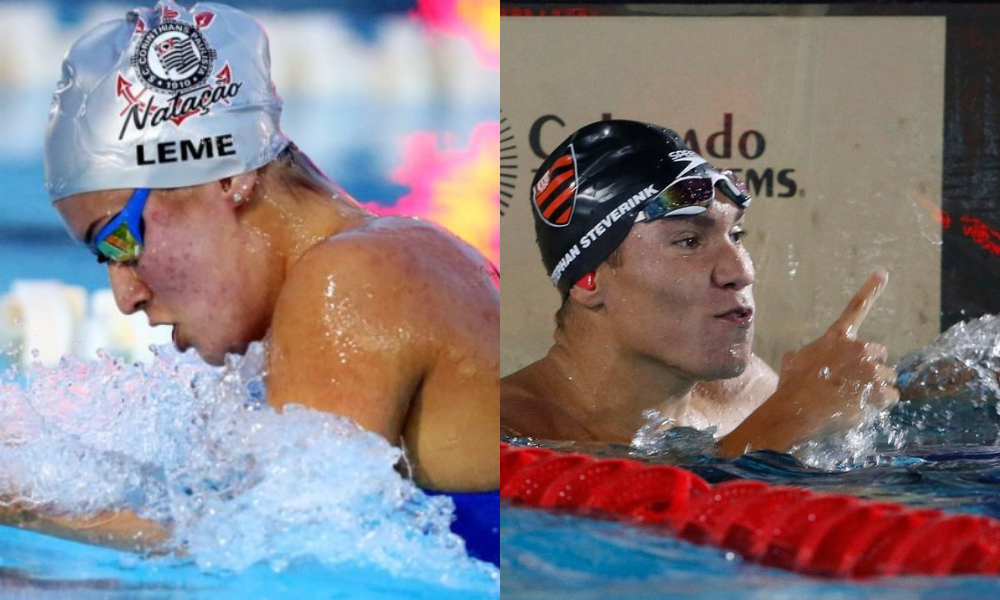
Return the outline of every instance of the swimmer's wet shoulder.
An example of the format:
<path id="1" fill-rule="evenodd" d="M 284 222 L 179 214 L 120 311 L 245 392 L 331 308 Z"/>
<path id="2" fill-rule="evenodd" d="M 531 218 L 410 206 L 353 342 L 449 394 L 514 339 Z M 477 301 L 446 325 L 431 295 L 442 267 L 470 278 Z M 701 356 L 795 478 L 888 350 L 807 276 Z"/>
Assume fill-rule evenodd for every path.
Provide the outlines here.
<path id="1" fill-rule="evenodd" d="M 424 487 L 466 491 L 492 489 L 498 485 L 498 465 L 496 386 L 499 337 L 499 300 L 485 261 L 454 238 L 436 227 L 411 219 L 375 218 L 314 245 L 290 268 L 277 301 L 272 322 L 268 385 L 270 401 L 279 407 L 290 402 L 351 417 L 365 428 L 379 433 L 393 443 L 403 443 L 415 466 L 415 479 Z"/>
<path id="2" fill-rule="evenodd" d="M 575 411 L 566 407 L 575 396 L 566 379 L 554 374 L 545 358 L 500 379 L 500 420 L 502 427 L 512 434 L 540 439 L 585 441 L 598 438 L 589 435 Z"/>

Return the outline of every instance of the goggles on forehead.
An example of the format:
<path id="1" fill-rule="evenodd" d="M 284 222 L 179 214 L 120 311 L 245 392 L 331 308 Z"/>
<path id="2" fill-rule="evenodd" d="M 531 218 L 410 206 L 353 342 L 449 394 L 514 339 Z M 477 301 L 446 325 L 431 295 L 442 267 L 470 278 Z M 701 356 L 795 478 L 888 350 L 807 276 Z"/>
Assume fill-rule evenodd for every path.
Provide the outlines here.
<path id="1" fill-rule="evenodd" d="M 119 264 L 133 263 L 139 259 L 143 250 L 143 225 L 142 214 L 150 192 L 149 188 L 140 188 L 135 191 L 123 209 L 104 226 L 100 230 L 90 243 L 90 248 L 101 263 L 108 262 Z"/>
<path id="2" fill-rule="evenodd" d="M 721 183 L 722 192 L 739 207 L 746 208 L 753 201 L 746 186 L 731 170 L 719 171 L 706 165 L 700 165 L 691 171 L 692 175 L 676 180 L 660 193 L 640 211 L 635 220 L 636 223 L 672 216 L 694 215 L 705 211 L 714 199 L 717 184 Z"/>

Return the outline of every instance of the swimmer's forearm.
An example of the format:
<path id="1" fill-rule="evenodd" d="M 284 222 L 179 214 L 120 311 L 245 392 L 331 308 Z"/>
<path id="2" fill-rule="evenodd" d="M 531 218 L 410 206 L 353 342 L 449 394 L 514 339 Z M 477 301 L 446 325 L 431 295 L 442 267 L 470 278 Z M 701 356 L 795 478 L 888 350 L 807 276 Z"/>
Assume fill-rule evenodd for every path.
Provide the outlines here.
<path id="1" fill-rule="evenodd" d="M 723 457 L 734 458 L 755 450 L 768 449 L 786 453 L 795 445 L 805 440 L 801 432 L 813 430 L 809 423 L 796 422 L 798 415 L 791 419 L 787 414 L 776 414 L 772 407 L 789 405 L 776 398 L 785 392 L 779 390 L 753 412 L 731 432 L 720 440 L 717 445 Z"/>
<path id="2" fill-rule="evenodd" d="M 148 552 L 165 551 L 165 543 L 170 537 L 170 531 L 162 525 L 140 517 L 131 511 L 108 512 L 89 517 L 67 517 L 43 515 L 32 509 L 27 509 L 15 506 L 5 506 L 0 511 L 0 522 L 7 525 L 75 541 L 127 551 Z"/>

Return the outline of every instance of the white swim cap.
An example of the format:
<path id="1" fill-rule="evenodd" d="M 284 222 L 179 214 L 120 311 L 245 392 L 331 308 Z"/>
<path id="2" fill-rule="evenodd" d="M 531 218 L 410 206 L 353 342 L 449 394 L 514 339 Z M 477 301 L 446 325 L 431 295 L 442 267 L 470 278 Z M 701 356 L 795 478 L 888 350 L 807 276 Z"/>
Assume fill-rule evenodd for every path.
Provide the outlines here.
<path id="1" fill-rule="evenodd" d="M 170 188 L 194 185 L 250 171 L 271 162 L 289 142 L 278 126 L 282 102 L 271 81 L 268 39 L 260 25 L 246 13 L 223 4 L 201 3 L 188 10 L 173 2 L 163 0 L 154 9 L 142 8 L 129 11 L 124 19 L 100 24 L 77 41 L 63 62 L 62 77 L 55 92 L 45 139 L 45 184 L 53 201 L 84 192 L 129 188 Z"/>

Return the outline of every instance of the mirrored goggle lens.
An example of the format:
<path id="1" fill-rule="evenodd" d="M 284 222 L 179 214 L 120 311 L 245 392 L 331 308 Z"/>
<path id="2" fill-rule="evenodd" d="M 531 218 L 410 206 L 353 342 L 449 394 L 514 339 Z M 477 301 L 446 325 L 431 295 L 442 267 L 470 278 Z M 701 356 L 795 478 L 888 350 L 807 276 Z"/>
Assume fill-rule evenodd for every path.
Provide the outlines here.
<path id="1" fill-rule="evenodd" d="M 640 212 L 636 221 L 651 220 L 673 215 L 696 214 L 702 212 L 714 198 L 714 191 L 711 179 L 707 178 L 693 178 L 678 181 L 662 192 Z"/>
<path id="2" fill-rule="evenodd" d="M 142 245 L 135 237 L 126 222 L 122 222 L 110 233 L 96 244 L 96 248 L 99 253 L 110 261 L 119 263 L 136 261 L 141 254 L 143 249 Z"/>

